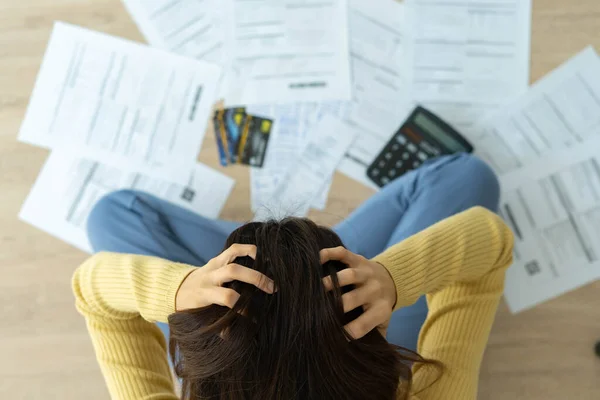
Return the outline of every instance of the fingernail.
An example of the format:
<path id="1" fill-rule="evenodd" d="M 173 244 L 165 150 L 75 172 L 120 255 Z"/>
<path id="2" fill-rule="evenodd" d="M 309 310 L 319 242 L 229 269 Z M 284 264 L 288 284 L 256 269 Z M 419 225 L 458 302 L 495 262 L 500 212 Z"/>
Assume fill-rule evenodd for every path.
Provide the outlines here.
<path id="1" fill-rule="evenodd" d="M 274 293 L 275 289 L 274 286 L 274 282 L 271 281 L 267 283 L 267 287 L 270 292 L 270 293 Z"/>

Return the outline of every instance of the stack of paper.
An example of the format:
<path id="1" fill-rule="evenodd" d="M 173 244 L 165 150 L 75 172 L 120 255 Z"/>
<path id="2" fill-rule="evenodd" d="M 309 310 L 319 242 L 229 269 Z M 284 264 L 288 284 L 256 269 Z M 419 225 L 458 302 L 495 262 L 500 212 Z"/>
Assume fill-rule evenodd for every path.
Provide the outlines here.
<path id="1" fill-rule="evenodd" d="M 217 217 L 233 186 L 232 179 L 195 162 L 202 141 L 211 107 L 215 101 L 220 69 L 216 66 L 200 61 L 173 55 L 141 45 L 58 22 L 53 31 L 18 139 L 31 144 L 53 149 L 20 213 L 22 219 L 86 251 L 91 251 L 85 232 L 85 222 L 91 209 L 100 197 L 114 190 L 128 188 L 145 191 L 178 204 L 205 216 Z"/>
<path id="2" fill-rule="evenodd" d="M 366 169 L 416 103 L 422 102 L 461 127 L 471 125 L 480 117 L 524 91 L 528 84 L 529 42 L 531 1 L 498 0 L 492 3 L 482 0 L 459 4 L 448 0 L 433 3 L 423 0 L 408 0 L 406 6 L 394 0 L 336 0 L 329 2 L 300 2 L 289 0 L 219 0 L 203 0 L 192 4 L 170 0 L 148 2 L 141 0 L 123 0 L 150 44 L 188 56 L 218 62 L 225 70 L 221 92 L 227 105 L 259 105 L 265 117 L 273 119 L 281 132 L 273 135 L 270 145 L 272 155 L 263 169 L 252 171 L 252 209 L 270 201 L 272 192 L 295 158 L 308 143 L 308 134 L 323 114 L 331 114 L 356 126 L 361 132 L 338 166 L 340 171 L 364 184 L 377 189 L 366 175 Z M 325 204 L 327 191 L 311 202 L 318 208 Z"/>
<path id="3" fill-rule="evenodd" d="M 295 102 L 314 102 L 337 100 L 349 100 L 351 96 L 347 32 L 347 0 L 335 0 L 328 2 L 301 2 L 286 0 L 203 0 L 192 2 L 161 0 L 149 2 L 142 0 L 122 0 L 150 44 L 187 56 L 219 63 L 226 71 L 221 91 L 228 105 L 273 104 Z"/>
<path id="4" fill-rule="evenodd" d="M 500 211 L 515 233 L 515 263 L 507 274 L 506 295 L 508 304 L 513 312 L 521 311 L 600 277 L 600 219 L 600 161 L 598 154 L 600 143 L 600 58 L 592 48 L 588 48 L 535 84 L 532 88 L 509 105 L 475 124 L 468 132 L 479 154 L 500 174 L 503 191 Z"/>
<path id="5" fill-rule="evenodd" d="M 122 0 L 150 44 L 187 56 L 219 63 L 224 69 L 220 93 L 228 106 L 248 106 L 248 112 L 275 120 L 266 162 L 262 169 L 254 168 L 251 174 L 251 197 L 253 210 L 271 202 L 273 191 L 304 148 L 308 145 L 308 132 L 313 132 L 316 123 L 326 114 L 332 114 L 344 120 L 352 97 L 351 72 L 348 31 L 349 12 L 353 11 L 346 0 L 336 0 L 329 2 L 301 2 L 286 0 L 260 0 L 251 2 L 240 0 L 206 0 L 190 3 L 168 0 L 148 1 L 138 0 Z M 379 68 L 369 61 L 370 53 L 386 53 L 377 60 L 383 67 L 384 59 L 398 49 L 398 43 L 389 43 L 389 49 L 378 50 L 369 42 L 379 40 L 376 36 L 387 28 L 376 30 L 367 26 L 379 23 L 375 20 L 382 10 L 376 9 L 375 19 L 366 14 L 359 23 L 372 30 L 362 37 L 364 64 L 352 69 Z M 400 6 L 392 0 L 380 1 L 385 6 L 392 21 L 401 20 Z M 329 191 L 327 183 L 311 202 L 315 208 L 324 209 Z M 373 74 L 369 73 L 353 78 L 366 88 L 375 82 Z M 375 99 L 379 95 L 374 91 L 372 100 L 364 96 L 364 101 L 384 103 L 384 99 Z M 398 76 L 394 66 L 388 66 L 386 73 Z M 364 2 L 352 1 L 366 11 L 370 9 Z M 380 142 L 373 146 L 367 137 L 364 142 L 372 147 L 380 147 Z"/>

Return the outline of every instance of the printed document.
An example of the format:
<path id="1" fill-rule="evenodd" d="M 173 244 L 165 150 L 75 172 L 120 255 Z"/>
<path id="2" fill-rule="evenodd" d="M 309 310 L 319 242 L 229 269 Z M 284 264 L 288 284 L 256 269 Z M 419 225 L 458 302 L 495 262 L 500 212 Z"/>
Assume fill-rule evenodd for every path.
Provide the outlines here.
<path id="1" fill-rule="evenodd" d="M 529 78 L 530 32 L 531 26 L 531 0 L 437 0 L 407 0 L 406 76 L 410 84 L 410 94 L 415 101 L 431 109 L 459 129 L 472 124 L 478 117 L 506 103 L 527 89 Z"/>
<path id="2" fill-rule="evenodd" d="M 227 23 L 223 11 L 227 10 L 226 4 L 231 2 L 227 0 L 198 0 L 192 1 L 170 0 L 122 0 L 125 6 L 148 42 L 152 46 L 157 47 L 190 57 L 216 63 L 224 66 L 223 58 L 225 43 Z"/>
<path id="3" fill-rule="evenodd" d="M 497 173 L 502 174 L 517 170 L 521 167 L 551 151 L 573 146 L 588 138 L 599 134 L 600 120 L 600 59 L 592 47 L 586 49 L 536 83 L 528 92 L 506 107 L 479 122 L 472 128 L 464 132 L 474 144 L 477 153 L 493 167 Z"/>
<path id="4" fill-rule="evenodd" d="M 50 148 L 66 147 L 83 157 L 185 184 L 193 167 L 204 136 L 212 106 L 215 101 L 220 69 L 215 65 L 175 55 L 149 47 L 63 23 L 56 23 L 48 45 L 19 135 L 19 140 L 32 144 Z"/>
<path id="5" fill-rule="evenodd" d="M 170 0 L 123 0 L 124 4 L 143 35 L 150 45 L 185 56 L 217 64 L 225 71 L 231 65 L 231 34 L 233 18 L 233 5 L 232 0 L 198 0 L 192 1 Z M 226 73 L 222 75 L 219 93 L 225 94 L 227 84 L 225 80 Z"/>
<path id="6" fill-rule="evenodd" d="M 282 103 L 351 100 L 351 84 L 347 29 L 347 0 L 321 0 L 233 0 L 234 8 L 233 67 L 230 71 L 229 92 L 226 101 L 228 105 L 250 104 L 278 104 Z"/>
<path id="7" fill-rule="evenodd" d="M 196 164 L 185 185 L 181 185 L 165 181 L 79 157 L 63 150 L 54 150 L 47 160 L 25 202 L 19 215 L 21 219 L 86 252 L 93 252 L 86 235 L 86 222 L 91 209 L 102 196 L 119 189 L 132 189 L 146 192 L 175 204 L 200 215 L 210 218 L 218 217 L 234 185 L 234 180 L 202 164 Z"/>
<path id="8" fill-rule="evenodd" d="M 406 61 L 404 55 L 404 5 L 392 0 L 349 0 L 349 18 L 350 50 L 353 80 L 353 97 L 349 119 L 361 132 L 339 166 L 339 171 L 360 182 L 377 190 L 377 187 L 365 176 L 367 168 L 408 115 L 411 104 L 407 95 L 408 85 L 403 73 L 403 65 Z"/>
<path id="9" fill-rule="evenodd" d="M 358 132 L 346 123 L 330 115 L 325 115 L 316 127 L 314 135 L 297 160 L 286 172 L 285 176 L 278 185 L 269 203 L 260 207 L 255 216 L 255 220 L 262 220 L 274 217 L 291 216 L 303 217 L 307 215 L 310 205 L 314 198 L 318 196 L 324 185 L 331 180 L 337 166 L 355 138 Z"/>
<path id="10" fill-rule="evenodd" d="M 512 312 L 519 312 L 594 280 L 600 278 L 600 230 L 600 170 L 599 166 L 600 128 L 600 59 L 592 48 L 587 48 L 539 81 L 512 103 L 491 114 L 463 132 L 474 145 L 478 155 L 489 163 L 501 177 L 502 194 L 500 213 L 515 233 L 515 263 L 508 271 L 505 292 L 507 302 Z"/>
<path id="11" fill-rule="evenodd" d="M 512 312 L 518 312 L 600 278 L 600 152 L 600 127 L 596 126 L 593 138 L 569 148 L 549 152 L 535 161 L 502 177 L 503 196 L 499 212 L 515 233 L 515 262 L 508 272 L 505 287 L 505 298 Z"/>

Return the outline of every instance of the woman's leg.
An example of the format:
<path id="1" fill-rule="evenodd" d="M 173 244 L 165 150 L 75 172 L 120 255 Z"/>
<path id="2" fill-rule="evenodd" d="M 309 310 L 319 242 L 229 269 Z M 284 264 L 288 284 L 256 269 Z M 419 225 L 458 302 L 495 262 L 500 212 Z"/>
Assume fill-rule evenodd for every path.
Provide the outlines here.
<path id="1" fill-rule="evenodd" d="M 87 225 L 88 237 L 95 252 L 104 251 L 148 255 L 197 266 L 203 266 L 212 258 L 220 253 L 229 234 L 242 224 L 221 220 L 215 220 L 203 217 L 146 193 L 129 190 L 120 190 L 101 198 L 88 217 Z M 158 324 L 163 332 L 168 339 L 168 325 Z"/>
<path id="2" fill-rule="evenodd" d="M 350 249 L 368 258 L 372 258 L 386 249 L 410 236 L 419 232 L 441 220 L 474 206 L 482 206 L 496 212 L 499 199 L 499 188 L 496 176 L 488 166 L 476 157 L 466 154 L 458 154 L 443 157 L 433 160 L 395 180 L 363 204 L 335 229 Z M 393 314 L 388 331 L 388 341 L 415 350 L 420 329 L 427 315 L 427 305 L 424 297 L 413 305 L 397 311 Z"/>

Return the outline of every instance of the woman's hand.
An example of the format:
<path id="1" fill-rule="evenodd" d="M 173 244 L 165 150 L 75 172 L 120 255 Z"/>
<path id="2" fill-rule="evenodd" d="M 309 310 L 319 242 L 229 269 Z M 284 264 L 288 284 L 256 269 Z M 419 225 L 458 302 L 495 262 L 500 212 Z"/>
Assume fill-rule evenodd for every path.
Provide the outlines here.
<path id="1" fill-rule="evenodd" d="M 232 289 L 222 287 L 223 284 L 235 280 L 253 285 L 267 293 L 271 294 L 275 291 L 273 281 L 260 272 L 231 262 L 238 257 L 248 256 L 255 259 L 257 250 L 256 246 L 250 245 L 234 244 L 215 258 L 211 259 L 204 267 L 197 269 L 188 275 L 182 283 L 176 295 L 176 310 L 181 311 L 216 304 L 232 308 L 239 298 L 239 294 Z"/>
<path id="2" fill-rule="evenodd" d="M 363 337 L 374 328 L 378 328 L 381 333 L 385 338 L 388 325 L 396 299 L 396 290 L 394 282 L 390 274 L 381 264 L 369 260 L 362 256 L 355 254 L 343 247 L 324 249 L 320 252 L 321 263 L 333 260 L 340 261 L 350 267 L 337 273 L 340 286 L 355 285 L 355 289 L 342 295 L 343 308 L 345 313 L 362 306 L 365 311 L 362 315 L 345 326 L 349 334 L 356 339 Z M 326 290 L 333 290 L 332 278 L 327 277 L 323 280 Z"/>

